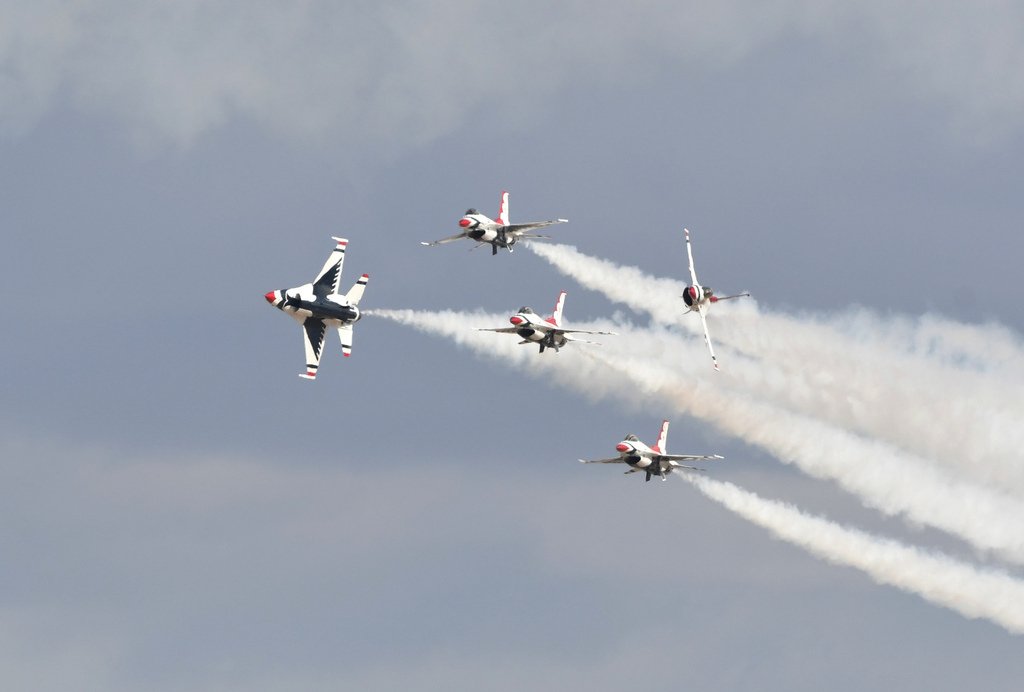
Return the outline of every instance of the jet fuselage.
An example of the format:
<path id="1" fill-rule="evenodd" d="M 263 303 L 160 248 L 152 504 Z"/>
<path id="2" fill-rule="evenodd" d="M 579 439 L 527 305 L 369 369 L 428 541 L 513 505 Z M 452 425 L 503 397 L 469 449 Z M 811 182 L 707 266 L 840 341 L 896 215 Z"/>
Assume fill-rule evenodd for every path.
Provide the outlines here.
<path id="1" fill-rule="evenodd" d="M 479 213 L 465 215 L 459 222 L 459 226 L 464 229 L 468 237 L 478 242 L 484 242 L 504 248 L 508 248 L 518 240 L 515 235 L 509 236 L 505 231 L 506 226 Z"/>
<path id="2" fill-rule="evenodd" d="M 516 334 L 525 340 L 540 343 L 547 347 L 558 349 L 565 345 L 568 341 L 562 333 L 549 320 L 544 320 L 531 311 L 521 311 L 509 319 L 510 323 L 517 328 Z M 540 324 L 547 328 L 541 328 Z"/>
<path id="3" fill-rule="evenodd" d="M 642 443 L 638 442 L 631 442 L 623 441 L 616 446 L 616 448 L 625 463 L 632 467 L 642 469 L 646 469 L 654 465 L 654 457 L 655 452 Z"/>
<path id="4" fill-rule="evenodd" d="M 311 283 L 301 287 L 280 291 L 269 292 L 265 297 L 274 306 L 300 320 L 311 317 L 343 323 L 353 323 L 361 319 L 361 314 L 357 306 L 351 304 L 342 296 L 335 294 L 319 297 L 313 293 Z"/>

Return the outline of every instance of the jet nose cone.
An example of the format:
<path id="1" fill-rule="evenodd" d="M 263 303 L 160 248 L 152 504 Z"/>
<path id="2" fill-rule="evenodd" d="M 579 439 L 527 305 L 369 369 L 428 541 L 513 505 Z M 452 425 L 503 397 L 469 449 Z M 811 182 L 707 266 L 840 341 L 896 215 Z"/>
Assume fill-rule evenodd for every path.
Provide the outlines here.
<path id="1" fill-rule="evenodd" d="M 275 291 L 271 291 L 265 294 L 265 298 L 267 302 L 273 304 L 275 300 Z"/>
<path id="2" fill-rule="evenodd" d="M 624 453 L 630 451 L 631 447 L 626 443 L 622 442 L 622 443 L 617 444 L 615 449 L 620 453 Z"/>
<path id="3" fill-rule="evenodd" d="M 467 228 L 471 224 L 471 220 L 467 218 L 462 218 L 459 222 L 459 226 L 463 228 Z"/>
<path id="4" fill-rule="evenodd" d="M 510 317 L 509 321 L 513 325 L 517 326 L 524 323 L 526 321 L 521 317 L 517 315 Z"/>

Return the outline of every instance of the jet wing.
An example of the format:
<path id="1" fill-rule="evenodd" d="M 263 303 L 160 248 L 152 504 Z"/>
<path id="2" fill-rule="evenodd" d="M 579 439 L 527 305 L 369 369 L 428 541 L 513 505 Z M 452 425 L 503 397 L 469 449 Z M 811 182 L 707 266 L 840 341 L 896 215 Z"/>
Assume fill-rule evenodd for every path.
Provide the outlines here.
<path id="1" fill-rule="evenodd" d="M 749 297 L 751 294 L 748 292 L 744 292 L 739 294 L 724 296 L 716 296 L 718 302 L 726 300 L 735 299 L 741 297 Z"/>
<path id="2" fill-rule="evenodd" d="M 427 242 L 422 242 L 421 240 L 421 245 L 426 246 L 433 246 L 447 243 L 467 237 L 469 236 L 464 232 L 460 232 L 460 233 L 444 238 L 435 241 Z"/>
<path id="3" fill-rule="evenodd" d="M 567 342 L 587 344 L 594 345 L 601 345 L 601 343 L 570 336 L 563 333 L 562 335 Z"/>
<path id="4" fill-rule="evenodd" d="M 323 267 L 313 282 L 313 290 L 315 295 L 321 297 L 337 293 L 339 280 L 342 273 L 348 239 L 333 237 L 336 242 L 336 246 L 327 259 Z"/>
<path id="5" fill-rule="evenodd" d="M 601 335 L 618 335 L 617 333 L 604 331 L 579 330 L 567 329 L 560 329 L 559 332 L 563 334 L 578 334 Z"/>
<path id="6" fill-rule="evenodd" d="M 326 329 L 326 325 L 322 319 L 310 317 L 302 323 L 306 360 L 306 373 L 300 374 L 302 378 L 313 380 L 316 376 L 322 352 L 322 348 Z"/>
<path id="7" fill-rule="evenodd" d="M 515 224 L 511 224 L 504 226 L 503 230 L 508 233 L 523 237 L 526 233 L 553 225 L 569 222 L 566 218 L 546 221 Z M 534 237 L 544 237 L 542 236 L 531 236 Z"/>
<path id="8" fill-rule="evenodd" d="M 693 285 L 698 286 L 700 285 L 697 279 L 695 271 L 689 234 L 688 229 L 684 229 L 687 249 L 689 267 L 689 271 Z"/>
<path id="9" fill-rule="evenodd" d="M 712 360 L 714 369 L 720 371 L 712 345 L 706 320 L 707 304 L 702 304 L 698 306 L 698 311 L 703 328 L 705 340 Z"/>
<path id="10" fill-rule="evenodd" d="M 505 328 L 476 328 L 477 331 L 489 331 L 499 333 L 516 333 L 518 329 L 517 327 L 509 327 Z"/>
<path id="11" fill-rule="evenodd" d="M 697 460 L 720 460 L 725 458 L 719 455 L 676 455 L 664 454 L 659 456 L 661 460 L 672 462 L 684 460 L 692 461 Z"/>
<path id="12" fill-rule="evenodd" d="M 621 457 L 617 457 L 613 458 L 594 460 L 589 460 L 579 459 L 578 461 L 585 464 L 594 463 L 610 464 L 611 463 L 625 463 Z"/>

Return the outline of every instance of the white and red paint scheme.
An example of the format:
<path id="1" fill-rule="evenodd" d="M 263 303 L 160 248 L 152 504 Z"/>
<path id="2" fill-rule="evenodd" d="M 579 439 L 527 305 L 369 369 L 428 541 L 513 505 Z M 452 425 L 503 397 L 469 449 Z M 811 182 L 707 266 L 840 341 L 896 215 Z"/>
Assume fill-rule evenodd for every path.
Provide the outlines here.
<path id="1" fill-rule="evenodd" d="M 535 239 L 546 239 L 550 237 L 531 232 L 554 224 L 567 223 L 568 219 L 558 219 L 546 221 L 512 224 L 509 219 L 508 192 L 503 190 L 497 219 L 492 219 L 472 208 L 468 209 L 459 221 L 460 232 L 452 236 L 435 241 L 420 243 L 425 246 L 433 246 L 467 238 L 477 241 L 477 247 L 482 244 L 490 244 L 492 248 L 492 256 L 496 254 L 499 248 L 505 248 L 512 252 L 513 246 L 518 240 L 526 238 Z"/>
<path id="2" fill-rule="evenodd" d="M 632 467 L 624 473 L 629 474 L 643 471 L 646 475 L 646 481 L 650 481 L 652 476 L 658 476 L 664 481 L 673 470 L 686 469 L 699 471 L 704 470 L 697 467 L 681 464 L 677 462 L 691 460 L 719 460 L 725 458 L 719 455 L 675 455 L 667 453 L 667 436 L 669 421 L 663 420 L 657 443 L 653 447 L 649 447 L 633 434 L 627 435 L 615 448 L 620 456 L 614 458 L 591 460 L 580 459 L 580 463 L 600 463 L 604 464 L 623 463 Z"/>
<path id="3" fill-rule="evenodd" d="M 529 307 L 524 306 L 508 319 L 512 327 L 498 328 L 479 328 L 478 331 L 490 331 L 500 333 L 516 334 L 523 339 L 519 344 L 539 343 L 539 352 L 543 353 L 547 347 L 557 351 L 569 341 L 599 345 L 595 342 L 574 338 L 569 334 L 616 335 L 612 332 L 564 329 L 562 325 L 562 315 L 566 294 L 563 290 L 559 295 L 552 314 L 543 319 Z"/>
<path id="4" fill-rule="evenodd" d="M 717 361 L 710 338 L 706 319 L 706 315 L 711 305 L 721 300 L 733 299 L 751 295 L 747 293 L 719 297 L 715 295 L 711 287 L 700 285 L 695 272 L 690 237 L 688 229 L 684 229 L 687 250 L 689 270 L 692 283 L 685 288 L 682 297 L 687 307 L 687 312 L 697 312 L 701 319 L 706 343 L 711 357 L 714 369 L 719 370 Z"/>
<path id="5" fill-rule="evenodd" d="M 333 237 L 337 244 L 313 282 L 292 288 L 268 292 L 265 297 L 268 303 L 296 319 L 302 324 L 306 359 L 306 371 L 299 376 L 313 381 L 317 374 L 327 327 L 337 328 L 339 334 L 343 356 L 351 356 L 353 325 L 362 317 L 358 306 L 369 278 L 367 274 L 363 274 L 347 294 L 338 294 L 338 286 L 342 271 L 348 239 Z"/>

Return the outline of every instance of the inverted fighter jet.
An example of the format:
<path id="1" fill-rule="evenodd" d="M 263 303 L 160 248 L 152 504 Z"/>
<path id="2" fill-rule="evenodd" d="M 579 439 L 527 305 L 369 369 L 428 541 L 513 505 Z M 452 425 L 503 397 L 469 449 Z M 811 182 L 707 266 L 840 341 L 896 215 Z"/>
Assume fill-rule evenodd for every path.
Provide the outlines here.
<path id="1" fill-rule="evenodd" d="M 703 328 L 705 339 L 715 370 L 719 370 L 717 359 L 715 355 L 710 337 L 706 320 L 706 315 L 711 305 L 719 301 L 749 296 L 748 292 L 727 296 L 715 296 L 710 286 L 700 286 L 696 276 L 689 233 L 688 229 L 684 229 L 688 258 L 689 270 L 692 281 L 692 285 L 687 286 L 684 291 L 682 297 L 687 307 L 686 313 L 695 312 L 699 314 Z"/>
<path id="2" fill-rule="evenodd" d="M 552 315 L 543 319 L 528 306 L 521 307 L 517 313 L 508 318 L 513 327 L 497 328 L 478 328 L 478 331 L 490 331 L 500 333 L 516 334 L 523 339 L 520 344 L 538 343 L 541 354 L 547 348 L 553 348 L 556 352 L 569 341 L 599 345 L 595 342 L 574 338 L 569 334 L 616 335 L 612 332 L 564 329 L 562 325 L 562 313 L 566 294 L 563 290 L 559 295 Z"/>
<path id="3" fill-rule="evenodd" d="M 631 467 L 626 474 L 642 471 L 646 473 L 646 481 L 650 481 L 652 476 L 657 475 L 664 481 L 671 472 L 677 469 L 704 470 L 697 467 L 678 463 L 679 461 L 694 460 L 719 460 L 725 458 L 719 455 L 673 455 L 667 453 L 666 446 L 669 421 L 664 419 L 657 443 L 654 447 L 648 447 L 635 435 L 629 434 L 616 446 L 619 456 L 614 458 L 593 460 L 580 459 L 580 463 L 625 463 Z"/>
<path id="4" fill-rule="evenodd" d="M 315 379 L 320 362 L 325 335 L 328 327 L 336 328 L 339 334 L 344 357 L 351 356 L 353 326 L 361 317 L 358 306 L 369 278 L 367 274 L 363 274 L 347 294 L 339 294 L 338 289 L 348 239 L 333 237 L 337 244 L 314 281 L 295 288 L 272 291 L 265 294 L 265 298 L 270 304 L 296 319 L 302 324 L 306 358 L 306 373 L 300 373 L 300 377 L 311 380 Z"/>
<path id="5" fill-rule="evenodd" d="M 531 232 L 554 224 L 567 223 L 568 219 L 558 219 L 546 221 L 512 224 L 509 220 L 508 191 L 503 191 L 497 220 L 493 220 L 473 208 L 468 209 L 458 223 L 462 230 L 455 235 L 435 241 L 420 243 L 425 246 L 433 246 L 467 238 L 477 241 L 477 247 L 483 244 L 490 244 L 492 248 L 492 256 L 497 254 L 498 248 L 505 248 L 512 252 L 514 243 L 523 238 L 546 239 L 550 236 L 536 234 Z"/>

